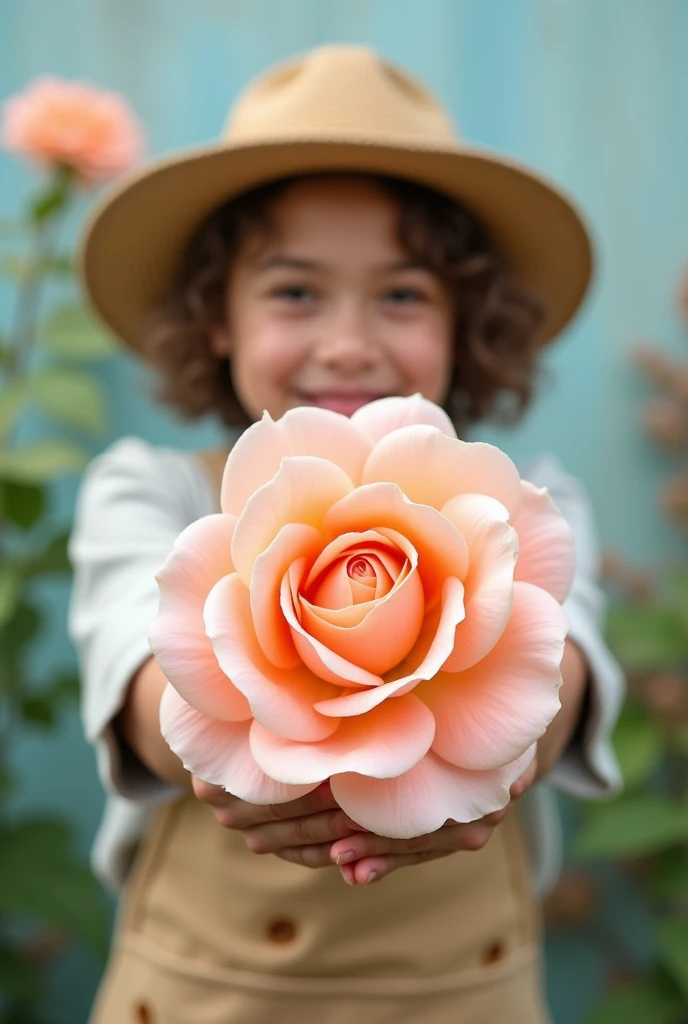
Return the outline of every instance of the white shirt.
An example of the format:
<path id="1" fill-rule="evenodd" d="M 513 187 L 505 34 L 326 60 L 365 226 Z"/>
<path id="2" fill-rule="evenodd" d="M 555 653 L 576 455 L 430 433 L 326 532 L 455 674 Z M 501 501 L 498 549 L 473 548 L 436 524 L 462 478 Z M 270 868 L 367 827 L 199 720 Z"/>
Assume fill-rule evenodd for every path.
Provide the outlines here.
<path id="1" fill-rule="evenodd" d="M 190 453 L 151 445 L 136 437 L 124 437 L 91 462 L 82 479 L 69 551 L 75 573 L 69 613 L 69 633 L 78 650 L 82 680 L 82 718 L 87 739 L 95 746 L 99 774 L 107 794 L 105 810 L 92 850 L 91 865 L 98 878 L 114 892 L 120 891 L 155 805 L 179 796 L 181 790 L 155 777 L 116 736 L 111 723 L 122 706 L 131 676 L 151 655 L 147 637 L 148 626 L 158 610 L 158 590 L 155 575 L 166 559 L 178 534 L 190 523 L 217 510 L 217 497 L 203 465 Z M 558 876 L 561 862 L 561 832 L 551 786 L 577 797 L 600 799 L 614 795 L 620 789 L 620 775 L 609 738 L 624 694 L 623 674 L 601 637 L 606 600 L 598 584 L 599 552 L 590 501 L 580 483 L 565 473 L 555 456 L 544 455 L 519 468 L 522 476 L 538 486 L 546 486 L 573 531 L 578 563 L 572 590 L 563 606 L 570 622 L 570 636 L 587 656 L 592 682 L 585 718 L 575 738 L 546 781 L 533 787 L 521 800 L 532 849 L 536 889 L 547 892 Z"/>

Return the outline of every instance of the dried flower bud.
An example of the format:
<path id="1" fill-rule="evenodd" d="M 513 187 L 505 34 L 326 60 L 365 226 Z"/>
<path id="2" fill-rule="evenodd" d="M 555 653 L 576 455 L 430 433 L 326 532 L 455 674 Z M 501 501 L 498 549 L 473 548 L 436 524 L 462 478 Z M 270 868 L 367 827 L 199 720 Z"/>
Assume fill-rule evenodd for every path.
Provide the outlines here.
<path id="1" fill-rule="evenodd" d="M 632 362 L 652 380 L 664 386 L 670 386 L 677 367 L 676 363 L 656 347 L 646 344 L 635 346 L 631 356 Z"/>
<path id="2" fill-rule="evenodd" d="M 671 378 L 667 385 L 675 399 L 682 403 L 688 401 L 688 366 L 681 366 L 677 364 L 674 368 Z"/>
<path id="3" fill-rule="evenodd" d="M 623 595 L 624 599 L 634 604 L 646 604 L 652 601 L 655 589 L 651 573 L 633 566 L 618 552 L 605 551 L 602 556 L 601 565 L 601 576 L 612 586 Z"/>
<path id="4" fill-rule="evenodd" d="M 688 689 L 685 678 L 678 673 L 666 672 L 654 674 L 649 680 L 645 692 L 645 700 L 650 709 L 659 716 L 673 718 L 682 717 L 688 710 Z"/>
<path id="5" fill-rule="evenodd" d="M 688 527 L 688 478 L 683 474 L 673 478 L 662 488 L 660 495 L 661 506 L 674 522 L 681 527 Z"/>
<path id="6" fill-rule="evenodd" d="M 545 900 L 544 911 L 548 926 L 561 928 L 584 923 L 589 920 L 593 913 L 597 899 L 597 883 L 588 873 L 581 871 L 567 871 L 561 877 L 555 888 Z"/>
<path id="7" fill-rule="evenodd" d="M 657 442 L 666 447 L 671 448 L 681 447 L 688 439 L 688 412 L 677 403 L 667 399 L 661 399 L 647 406 L 642 415 L 642 420 L 644 428 Z"/>

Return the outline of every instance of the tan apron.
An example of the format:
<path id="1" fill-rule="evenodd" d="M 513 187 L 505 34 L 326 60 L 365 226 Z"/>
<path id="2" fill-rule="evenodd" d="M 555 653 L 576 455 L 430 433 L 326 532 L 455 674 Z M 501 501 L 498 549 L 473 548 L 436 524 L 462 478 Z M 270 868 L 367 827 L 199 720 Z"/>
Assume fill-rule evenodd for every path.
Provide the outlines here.
<path id="1" fill-rule="evenodd" d="M 347 887 L 336 868 L 310 869 L 247 851 L 241 835 L 221 827 L 208 807 L 189 795 L 159 809 L 136 857 L 120 903 L 110 961 L 89 1024 L 516 1024 L 547 1024 L 542 995 L 539 920 L 519 816 L 513 809 L 480 852 L 464 852 L 398 871 L 368 887 Z M 227 451 L 202 456 L 216 490 Z"/>
<path id="2" fill-rule="evenodd" d="M 240 834 L 221 827 L 208 807 L 189 796 L 160 809 L 135 861 L 120 904 L 111 958 L 89 1024 L 394 1024 L 544 1024 L 548 1019 L 542 1000 L 538 920 L 518 814 L 510 813 L 481 852 L 463 852 L 396 872 L 368 887 L 347 887 L 336 868 L 310 869 L 247 851 Z"/>

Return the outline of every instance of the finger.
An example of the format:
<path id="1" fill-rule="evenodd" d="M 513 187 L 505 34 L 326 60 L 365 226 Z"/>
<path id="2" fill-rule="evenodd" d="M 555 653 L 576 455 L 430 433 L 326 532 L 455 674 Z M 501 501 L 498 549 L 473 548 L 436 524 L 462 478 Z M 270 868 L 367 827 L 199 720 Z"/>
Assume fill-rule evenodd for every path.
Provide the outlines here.
<path id="1" fill-rule="evenodd" d="M 466 824 L 448 825 L 432 833 L 406 840 L 385 838 L 371 833 L 353 833 L 349 836 L 334 843 L 331 852 L 332 860 L 339 866 L 357 861 L 365 857 L 394 855 L 401 856 L 441 850 L 449 852 L 459 850 L 477 850 L 484 846 L 492 832 L 492 828 L 482 821 Z"/>
<path id="2" fill-rule="evenodd" d="M 243 838 L 249 850 L 260 854 L 276 852 L 284 848 L 298 847 L 311 844 L 330 843 L 354 833 L 343 811 L 336 809 L 299 817 L 287 821 L 264 823 L 243 830 Z"/>
<path id="3" fill-rule="evenodd" d="M 330 843 L 324 843 L 294 847 L 289 847 L 276 851 L 276 855 L 282 859 L 299 865 L 311 868 L 333 867 L 330 855 Z"/>
<path id="4" fill-rule="evenodd" d="M 364 858 L 351 865 L 346 865 L 342 870 L 349 869 L 352 880 L 349 884 L 370 885 L 388 875 L 399 868 L 414 865 L 447 856 L 452 851 L 446 850 L 435 850 L 403 855 L 393 855 Z"/>
<path id="5" fill-rule="evenodd" d="M 513 799 L 518 799 L 535 781 L 537 773 L 537 754 L 528 768 L 519 779 L 514 782 L 510 789 L 510 794 Z"/>
<path id="6" fill-rule="evenodd" d="M 199 799 L 213 807 L 216 819 L 226 828 L 241 830 L 264 822 L 279 821 L 315 813 L 327 809 L 337 808 L 338 805 L 332 794 L 329 782 L 324 782 L 310 793 L 296 800 L 277 804 L 257 805 L 242 800 L 228 793 L 220 787 L 211 785 L 200 780 L 193 780 L 194 791 Z"/>

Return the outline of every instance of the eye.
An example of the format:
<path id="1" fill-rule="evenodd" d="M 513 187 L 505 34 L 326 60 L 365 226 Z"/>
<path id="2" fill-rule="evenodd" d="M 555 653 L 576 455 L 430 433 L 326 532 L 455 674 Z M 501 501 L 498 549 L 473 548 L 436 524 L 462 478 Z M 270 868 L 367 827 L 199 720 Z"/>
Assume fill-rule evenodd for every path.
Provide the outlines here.
<path id="1" fill-rule="evenodd" d="M 300 304 L 312 300 L 315 296 L 313 290 L 309 287 L 305 285 L 295 284 L 284 285 L 277 288 L 271 293 L 275 298 L 282 299 L 292 303 Z"/>
<path id="2" fill-rule="evenodd" d="M 398 305 L 407 305 L 425 301 L 425 296 L 423 292 L 418 289 L 407 286 L 400 286 L 389 289 L 385 294 L 385 300 Z"/>

